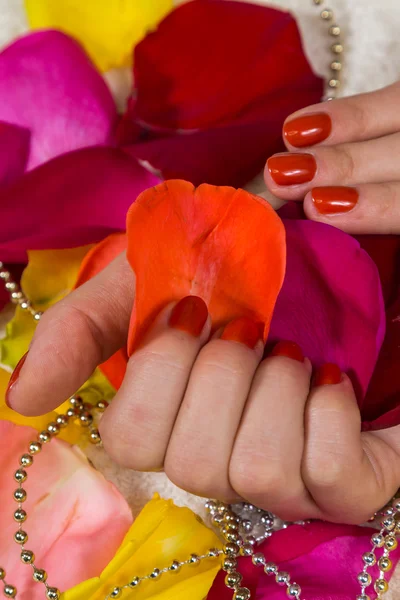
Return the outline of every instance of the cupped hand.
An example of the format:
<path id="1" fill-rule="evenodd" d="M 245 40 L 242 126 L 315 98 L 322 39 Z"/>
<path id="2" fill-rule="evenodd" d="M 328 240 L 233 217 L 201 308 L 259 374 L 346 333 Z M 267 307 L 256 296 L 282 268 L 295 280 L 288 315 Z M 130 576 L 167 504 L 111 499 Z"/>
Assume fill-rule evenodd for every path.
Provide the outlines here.
<path id="1" fill-rule="evenodd" d="M 256 323 L 244 318 L 227 324 L 210 339 L 211 324 L 206 305 L 200 298 L 191 296 L 166 307 L 152 325 L 141 345 L 130 358 L 124 382 L 101 420 L 100 431 L 106 451 L 120 464 L 138 470 L 148 471 L 164 469 L 169 478 L 179 486 L 198 495 L 231 501 L 244 499 L 289 520 L 314 518 L 353 523 L 363 522 L 389 499 L 397 489 L 400 478 L 400 426 L 384 431 L 361 433 L 360 415 L 350 379 L 334 365 L 326 365 L 315 374 L 310 362 L 295 343 L 283 339 L 265 359 L 260 329 Z M 8 403 L 16 410 L 26 415 L 43 414 L 59 405 L 80 387 L 97 366 L 125 344 L 134 296 L 135 280 L 124 254 L 103 271 L 46 312 L 38 326 L 26 359 L 8 394 Z"/>
<path id="2" fill-rule="evenodd" d="M 400 234 L 400 81 L 388 87 L 371 93 L 340 99 L 308 107 L 288 117 L 283 128 L 283 136 L 288 152 L 272 156 L 267 162 L 265 176 L 266 185 L 271 193 L 282 200 L 304 200 L 304 209 L 307 217 L 313 220 L 326 222 L 351 233 Z"/>

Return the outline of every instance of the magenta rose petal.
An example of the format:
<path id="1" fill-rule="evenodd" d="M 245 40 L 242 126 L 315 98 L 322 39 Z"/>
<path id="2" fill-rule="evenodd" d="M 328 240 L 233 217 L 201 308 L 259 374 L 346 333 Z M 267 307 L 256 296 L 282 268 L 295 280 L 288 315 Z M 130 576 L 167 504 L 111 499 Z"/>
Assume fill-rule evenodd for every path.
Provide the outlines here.
<path id="1" fill-rule="evenodd" d="M 20 263 L 26 262 L 26 250 L 74 247 L 99 241 L 114 231 L 124 231 L 127 210 L 140 192 L 159 183 L 159 179 L 140 165 L 120 149 L 99 147 L 75 151 L 56 158 L 26 174 L 16 183 L 0 191 L 0 204 L 2 208 L 2 226 L 0 230 L 0 258 L 3 262 Z"/>
<path id="2" fill-rule="evenodd" d="M 270 341 L 291 340 L 297 342 L 316 368 L 325 362 L 334 362 L 351 377 L 360 403 L 364 397 L 378 357 L 385 333 L 385 312 L 379 275 L 375 264 L 354 238 L 328 225 L 309 221 L 285 220 L 287 240 L 287 268 L 284 283 L 277 302 L 270 329 Z"/>
<path id="3" fill-rule="evenodd" d="M 30 133 L 27 129 L 0 121 L 0 186 L 9 184 L 23 174 L 25 170 L 29 154 L 30 144 Z"/>
<path id="4" fill-rule="evenodd" d="M 61 32 L 55 31 L 39 31 L 22 37 L 6 48 L 0 54 L 0 120 L 28 129 L 31 133 L 31 144 L 28 168 L 30 169 L 56 156 L 75 149 L 95 145 L 112 143 L 116 117 L 116 108 L 111 94 L 102 78 L 78 43 Z"/>

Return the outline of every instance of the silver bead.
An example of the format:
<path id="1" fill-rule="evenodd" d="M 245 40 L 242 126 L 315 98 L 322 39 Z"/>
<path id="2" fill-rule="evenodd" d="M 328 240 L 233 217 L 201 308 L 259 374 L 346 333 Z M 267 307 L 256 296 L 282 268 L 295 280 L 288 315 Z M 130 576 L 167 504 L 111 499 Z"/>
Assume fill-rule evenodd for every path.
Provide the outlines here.
<path id="1" fill-rule="evenodd" d="M 110 594 L 110 598 L 117 598 L 121 597 L 122 591 L 120 587 L 115 587 Z"/>
<path id="2" fill-rule="evenodd" d="M 222 565 L 222 569 L 228 573 L 236 570 L 237 566 L 237 562 L 236 559 L 228 557 L 226 558 L 225 558 Z"/>
<path id="3" fill-rule="evenodd" d="M 42 569 L 40 569 L 34 568 L 33 573 L 33 577 L 34 581 L 39 582 L 37 583 L 42 583 L 46 582 L 48 576 L 46 571 Z"/>
<path id="4" fill-rule="evenodd" d="M 374 566 L 376 563 L 376 559 L 375 555 L 371 552 L 366 552 L 368 553 L 364 553 L 362 558 L 364 563 L 365 564 L 369 566 Z"/>
<path id="5" fill-rule="evenodd" d="M 21 291 L 15 291 L 11 293 L 11 302 L 15 304 L 18 304 L 22 298 L 23 295 Z"/>
<path id="6" fill-rule="evenodd" d="M 20 483 L 24 482 L 27 478 L 27 472 L 23 469 L 18 469 L 14 474 L 14 479 L 19 483 Z"/>
<path id="7" fill-rule="evenodd" d="M 67 409 L 66 414 L 66 415 L 69 419 L 74 418 L 78 416 L 77 411 L 76 409 L 71 407 L 72 408 Z"/>
<path id="8" fill-rule="evenodd" d="M 241 547 L 240 550 L 240 554 L 243 556 L 250 556 L 252 555 L 254 551 L 254 547 L 252 545 L 245 542 Z"/>
<path id="9" fill-rule="evenodd" d="M 229 542 L 236 544 L 240 543 L 241 538 L 238 532 L 234 530 L 226 530 L 224 527 L 223 535 L 225 539 Z"/>
<path id="10" fill-rule="evenodd" d="M 342 54 L 344 49 L 343 45 L 339 43 L 336 43 L 331 46 L 331 49 L 334 54 Z"/>
<path id="11" fill-rule="evenodd" d="M 332 61 L 330 66 L 333 71 L 341 71 L 342 69 L 342 63 L 339 61 Z"/>
<path id="12" fill-rule="evenodd" d="M 41 451 L 42 447 L 41 443 L 36 441 L 30 443 L 28 449 L 29 449 L 29 453 L 33 455 L 37 454 Z"/>
<path id="13" fill-rule="evenodd" d="M 231 556 L 235 557 L 239 554 L 240 548 L 237 544 L 229 542 L 224 547 L 224 552 L 227 556 Z"/>
<path id="14" fill-rule="evenodd" d="M 392 505 L 395 510 L 395 511 L 400 512 L 400 498 L 395 498 Z"/>
<path id="15" fill-rule="evenodd" d="M 333 78 L 329 80 L 328 85 L 330 88 L 335 89 L 339 88 L 340 86 L 340 80 Z"/>
<path id="16" fill-rule="evenodd" d="M 319 5 L 321 5 L 322 4 L 324 0 L 313 0 L 313 3 L 318 6 Z"/>
<path id="17" fill-rule="evenodd" d="M 388 516 L 382 521 L 382 525 L 389 531 L 391 531 L 395 528 L 396 524 L 396 522 L 394 518 L 390 516 Z"/>
<path id="18" fill-rule="evenodd" d="M 56 420 L 56 424 L 61 428 L 63 428 L 67 426 L 69 420 L 67 415 L 65 414 L 61 414 L 57 416 Z"/>
<path id="19" fill-rule="evenodd" d="M 271 562 L 269 562 L 265 564 L 264 571 L 267 575 L 275 575 L 278 573 L 278 569 L 277 565 Z"/>
<path id="20" fill-rule="evenodd" d="M 390 535 L 385 538 L 385 545 L 386 549 L 390 551 L 394 551 L 397 548 L 398 544 L 396 537 L 394 535 Z"/>
<path id="21" fill-rule="evenodd" d="M 270 515 L 266 514 L 268 515 L 263 515 L 261 518 L 261 522 L 264 527 L 269 528 L 273 526 L 274 522 L 274 518 Z"/>
<path id="22" fill-rule="evenodd" d="M 287 596 L 290 598 L 297 598 L 300 596 L 301 592 L 301 588 L 297 583 L 294 583 L 290 584 L 287 590 Z"/>
<path id="23" fill-rule="evenodd" d="M 238 588 L 233 597 L 233 600 L 249 600 L 251 596 L 250 590 L 247 588 Z"/>
<path id="24" fill-rule="evenodd" d="M 225 578 L 225 585 L 230 589 L 236 589 L 238 585 L 240 585 L 242 580 L 242 576 L 240 573 L 236 572 L 231 572 L 233 573 L 228 573 Z"/>
<path id="25" fill-rule="evenodd" d="M 41 318 L 43 314 L 43 312 L 39 311 L 35 311 L 34 315 L 33 316 L 33 317 L 35 321 L 39 321 Z"/>
<path id="26" fill-rule="evenodd" d="M 49 433 L 53 436 L 57 435 L 59 433 L 60 429 L 57 423 L 55 422 L 50 422 L 48 425 L 47 429 Z"/>
<path id="27" fill-rule="evenodd" d="M 48 431 L 43 431 L 39 433 L 38 437 L 41 443 L 45 444 L 51 441 L 51 436 Z"/>
<path id="28" fill-rule="evenodd" d="M 224 517 L 222 514 L 218 514 L 218 513 L 214 515 L 213 514 L 211 521 L 212 519 L 212 523 L 217 526 L 222 524 L 224 521 Z"/>
<path id="29" fill-rule="evenodd" d="M 59 600 L 61 595 L 60 591 L 57 588 L 53 587 L 49 587 L 46 591 L 46 598 L 49 600 Z"/>
<path id="30" fill-rule="evenodd" d="M 383 547 L 385 541 L 384 536 L 380 533 L 376 533 L 372 535 L 371 540 L 372 544 L 379 548 Z"/>
<path id="31" fill-rule="evenodd" d="M 23 550 L 21 553 L 20 557 L 22 562 L 25 564 L 31 564 L 34 562 L 35 558 L 35 556 L 33 552 L 29 550 Z"/>
<path id="32" fill-rule="evenodd" d="M 278 572 L 276 575 L 276 581 L 279 585 L 283 586 L 284 585 L 289 584 L 290 580 L 290 574 L 286 572 Z"/>
<path id="33" fill-rule="evenodd" d="M 13 496 L 15 501 L 21 503 L 25 501 L 27 497 L 27 495 L 26 491 L 22 488 L 19 488 L 14 491 Z"/>
<path id="34" fill-rule="evenodd" d="M 93 444 L 101 444 L 102 441 L 101 438 L 99 431 L 96 429 L 92 429 L 90 432 L 89 437 L 89 441 Z"/>
<path id="35" fill-rule="evenodd" d="M 134 588 L 138 586 L 140 584 L 141 580 L 140 578 L 136 576 L 136 577 L 133 578 L 129 584 L 128 584 L 130 588 Z"/>
<path id="36" fill-rule="evenodd" d="M 252 563 L 256 566 L 263 566 L 266 564 L 266 560 L 264 555 L 261 553 L 257 553 L 252 556 Z"/>
<path id="37" fill-rule="evenodd" d="M 246 533 L 250 533 L 252 531 L 253 527 L 252 521 L 244 519 L 240 524 L 241 527 Z"/>
<path id="38" fill-rule="evenodd" d="M 154 580 L 154 579 L 158 579 L 160 577 L 161 573 L 160 569 L 156 568 L 155 567 L 150 575 L 150 578 Z"/>
<path id="39" fill-rule="evenodd" d="M 205 503 L 205 507 L 208 513 L 211 514 L 215 513 L 215 512 L 217 509 L 217 503 L 213 500 L 209 500 Z M 98 408 L 98 405 L 97 406 Z"/>
<path id="40" fill-rule="evenodd" d="M 360 594 L 362 595 L 357 596 L 356 600 L 371 600 L 369 595 L 364 594 Z"/>
<path id="41" fill-rule="evenodd" d="M 3 268 L 0 271 L 0 279 L 4 279 L 2 280 L 7 281 L 9 280 L 11 276 L 10 272 Z"/>
<path id="42" fill-rule="evenodd" d="M 5 579 L 6 574 L 5 570 L 1 567 L 0 568 L 0 581 Z"/>
<path id="43" fill-rule="evenodd" d="M 100 412 L 104 412 L 108 406 L 110 404 L 106 401 L 104 400 L 97 402 L 96 409 Z M 216 505 L 215 501 L 214 504 Z M 214 501 L 209 501 L 212 502 Z"/>
<path id="44" fill-rule="evenodd" d="M 17 290 L 18 286 L 14 281 L 9 281 L 5 283 L 5 287 L 7 291 L 11 292 Z"/>
<path id="45" fill-rule="evenodd" d="M 369 586 L 371 584 L 372 578 L 370 574 L 366 572 L 362 572 L 358 574 L 357 578 L 360 584 L 365 587 Z"/>
<path id="46" fill-rule="evenodd" d="M 17 593 L 17 589 L 12 585 L 7 584 L 7 585 L 4 586 L 4 588 L 3 592 L 5 597 L 10 598 L 15 598 Z"/>
<path id="47" fill-rule="evenodd" d="M 215 558 L 219 556 L 220 555 L 220 551 L 216 548 L 212 548 L 208 551 L 207 556 L 209 558 Z"/>
<path id="48" fill-rule="evenodd" d="M 172 573 L 177 573 L 179 572 L 181 568 L 181 564 L 178 560 L 174 560 L 168 568 L 168 571 Z"/>
<path id="49" fill-rule="evenodd" d="M 333 11 L 329 9 L 324 9 L 321 13 L 320 15 L 322 20 L 329 21 L 333 19 Z"/>
<path id="50" fill-rule="evenodd" d="M 243 509 L 244 511 L 253 512 L 256 510 L 256 507 L 253 505 L 249 503 L 244 503 L 243 505 Z"/>
<path id="51" fill-rule="evenodd" d="M 85 427 L 87 427 L 92 424 L 93 420 L 93 417 L 90 412 L 85 411 L 80 414 L 79 417 L 80 424 Z"/>
<path id="52" fill-rule="evenodd" d="M 340 27 L 337 25 L 333 25 L 329 28 L 329 32 L 332 36 L 336 37 L 340 36 L 341 32 Z"/>
<path id="53" fill-rule="evenodd" d="M 197 554 L 193 553 L 192 553 L 189 558 L 188 563 L 191 566 L 197 566 L 200 564 L 201 560 L 199 556 Z"/>
<path id="54" fill-rule="evenodd" d="M 29 454 L 23 454 L 20 459 L 20 465 L 26 468 L 32 465 L 33 463 L 33 457 Z"/>
<path id="55" fill-rule="evenodd" d="M 28 299 L 23 298 L 21 302 L 20 303 L 20 307 L 24 310 L 25 310 L 29 309 L 31 305 Z"/>
<path id="56" fill-rule="evenodd" d="M 256 545 L 256 538 L 253 536 L 247 536 L 245 542 L 253 546 Z"/>
<path id="57" fill-rule="evenodd" d="M 22 545 L 26 543 L 28 539 L 28 535 L 24 530 L 20 529 L 14 535 L 14 540 L 17 544 L 21 544 Z"/>

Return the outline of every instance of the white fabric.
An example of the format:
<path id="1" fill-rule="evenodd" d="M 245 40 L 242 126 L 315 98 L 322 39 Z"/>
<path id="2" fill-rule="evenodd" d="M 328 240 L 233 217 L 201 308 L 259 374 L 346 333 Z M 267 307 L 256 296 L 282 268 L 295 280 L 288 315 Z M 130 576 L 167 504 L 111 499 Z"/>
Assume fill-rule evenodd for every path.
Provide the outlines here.
<path id="1" fill-rule="evenodd" d="M 372 90 L 389 84 L 400 78 L 400 16 L 400 0 L 395 0 L 332 0 L 329 4 L 335 12 L 336 20 L 343 30 L 345 46 L 343 80 L 340 95 L 348 95 Z M 114 482 L 128 500 L 135 515 L 155 491 L 172 498 L 179 504 L 186 504 L 201 513 L 204 501 L 183 492 L 170 483 L 163 473 L 139 474 L 118 468 L 100 451 L 90 447 L 89 455 L 94 464 L 110 479 Z M 280 8 L 289 10 L 297 17 L 303 36 L 306 51 L 311 62 L 317 72 L 325 78 L 330 60 L 327 26 L 318 16 L 321 9 L 313 4 L 311 0 L 258 0 L 262 4 L 274 5 Z M 0 0 L 0 48 L 28 29 L 22 0 Z M 388 600 L 399 597 L 400 583 L 387 596 Z M 176 0 L 177 5 L 184 0 Z M 400 574 L 396 579 L 400 582 Z"/>

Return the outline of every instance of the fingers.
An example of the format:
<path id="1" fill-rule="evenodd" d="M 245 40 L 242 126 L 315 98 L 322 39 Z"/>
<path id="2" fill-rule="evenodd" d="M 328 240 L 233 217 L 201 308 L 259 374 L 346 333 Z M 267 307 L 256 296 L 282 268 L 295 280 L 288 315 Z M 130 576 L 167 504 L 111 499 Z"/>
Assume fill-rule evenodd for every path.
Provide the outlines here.
<path id="1" fill-rule="evenodd" d="M 301 464 L 304 447 L 304 410 L 310 386 L 311 363 L 303 357 L 300 348 L 294 343 L 282 342 L 276 346 L 272 356 L 263 361 L 257 371 L 248 401 L 236 439 L 230 465 L 230 483 L 239 495 L 257 506 L 278 514 L 282 519 L 293 520 L 319 516 L 317 508 L 309 495 L 301 477 Z"/>
<path id="2" fill-rule="evenodd" d="M 55 408 L 76 391 L 88 378 L 99 364 L 103 362 L 126 343 L 127 334 L 134 293 L 134 277 L 124 254 L 119 257 L 98 275 L 80 287 L 47 311 L 40 320 L 31 344 L 29 352 L 16 380 L 9 391 L 7 401 L 13 409 L 27 416 L 43 414 Z"/>
<path id="3" fill-rule="evenodd" d="M 303 479 L 310 493 L 322 512 L 324 519 L 337 522 L 350 523 L 361 523 L 369 519 L 374 512 L 384 505 L 397 489 L 400 475 L 399 458 L 378 433 L 360 433 L 361 424 L 360 415 L 350 380 L 335 367 L 326 365 L 317 376 L 318 386 L 313 388 L 306 407 L 306 442 L 302 472 Z"/>
<path id="4" fill-rule="evenodd" d="M 397 157 L 400 150 L 400 134 L 396 133 L 379 139 L 356 143 L 349 143 L 332 146 L 322 146 L 310 149 L 304 152 L 277 154 L 268 159 L 265 174 L 267 186 L 272 193 L 285 200 L 302 200 L 306 194 L 311 188 L 316 187 L 337 185 L 352 186 L 362 183 L 377 182 L 390 182 L 400 179 Z"/>
<path id="5" fill-rule="evenodd" d="M 355 187 L 336 186 L 318 187 L 312 189 L 306 196 L 304 200 L 304 211 L 310 220 L 326 222 L 352 234 L 400 234 L 400 183 L 389 183 L 360 185 Z"/>
<path id="6" fill-rule="evenodd" d="M 198 297 L 190 296 L 180 301 L 177 305 L 168 307 L 161 313 L 140 347 L 130 358 L 124 382 L 101 420 L 100 429 L 103 442 L 108 453 L 121 465 L 144 471 L 158 470 L 162 468 L 167 447 L 173 426 L 182 401 L 193 365 L 200 349 L 208 339 L 210 328 L 210 321 L 205 303 Z"/>
<path id="7" fill-rule="evenodd" d="M 286 120 L 283 129 L 283 135 L 286 146 L 290 150 L 312 146 L 316 144 L 331 145 L 342 144 L 346 142 L 356 142 L 385 136 L 400 129 L 400 115 L 398 108 L 400 89 L 400 82 L 377 91 L 310 106 L 289 116 Z"/>
<path id="8" fill-rule="evenodd" d="M 187 390 L 168 447 L 165 464 L 165 472 L 176 485 L 200 496 L 221 498 L 227 501 L 238 501 L 238 496 L 230 485 L 228 469 L 233 446 L 255 371 L 262 357 L 263 347 L 260 328 L 248 319 L 238 319 L 225 327 L 220 339 L 213 340 L 202 349 L 192 372 Z"/>

